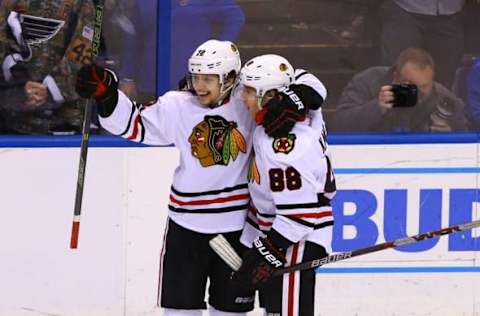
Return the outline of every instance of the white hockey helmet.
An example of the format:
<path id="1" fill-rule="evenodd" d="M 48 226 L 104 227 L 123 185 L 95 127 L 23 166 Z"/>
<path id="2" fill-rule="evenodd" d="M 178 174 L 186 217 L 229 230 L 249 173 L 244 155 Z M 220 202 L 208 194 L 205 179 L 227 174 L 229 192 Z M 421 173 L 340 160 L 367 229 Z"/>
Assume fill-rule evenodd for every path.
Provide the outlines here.
<path id="1" fill-rule="evenodd" d="M 267 91 L 274 89 L 279 90 L 292 84 L 294 80 L 294 70 L 292 66 L 288 61 L 288 60 L 281 56 L 273 54 L 268 54 L 255 57 L 247 62 L 240 72 L 240 82 L 244 85 L 255 89 L 257 93 L 257 97 L 260 101 Z"/>
<path id="2" fill-rule="evenodd" d="M 188 64 L 188 69 L 191 74 L 214 74 L 219 76 L 220 82 L 222 85 L 229 74 L 234 71 L 237 76 L 241 68 L 241 61 L 239 52 L 237 46 L 233 43 L 229 41 L 208 40 L 198 47 L 189 59 Z"/>

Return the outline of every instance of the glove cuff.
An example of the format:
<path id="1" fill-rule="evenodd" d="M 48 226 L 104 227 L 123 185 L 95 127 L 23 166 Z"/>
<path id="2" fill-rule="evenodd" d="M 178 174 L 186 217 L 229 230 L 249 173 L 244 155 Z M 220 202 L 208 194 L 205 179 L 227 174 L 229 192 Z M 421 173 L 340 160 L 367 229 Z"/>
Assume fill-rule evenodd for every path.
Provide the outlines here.
<path id="1" fill-rule="evenodd" d="M 292 90 L 298 95 L 308 109 L 312 110 L 316 110 L 320 108 L 323 104 L 325 100 L 324 99 L 316 90 L 311 87 L 304 84 L 293 84 L 288 87 Z"/>
<path id="2" fill-rule="evenodd" d="M 287 248 L 294 244 L 295 243 L 291 241 L 274 229 L 272 229 L 267 233 L 267 238 L 275 248 L 284 253 L 286 252 Z"/>
<path id="3" fill-rule="evenodd" d="M 275 268 L 281 268 L 285 264 L 286 260 L 284 254 L 278 249 L 266 238 L 258 238 L 253 242 L 253 246 L 265 262 L 269 265 Z"/>

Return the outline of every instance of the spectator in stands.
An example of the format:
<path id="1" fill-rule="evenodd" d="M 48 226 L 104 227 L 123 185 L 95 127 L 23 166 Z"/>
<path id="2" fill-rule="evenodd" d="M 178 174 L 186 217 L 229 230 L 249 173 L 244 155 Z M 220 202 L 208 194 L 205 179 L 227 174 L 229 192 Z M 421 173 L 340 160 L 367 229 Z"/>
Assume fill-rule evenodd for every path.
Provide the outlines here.
<path id="1" fill-rule="evenodd" d="M 402 50 L 411 47 L 422 47 L 431 53 L 437 64 L 436 75 L 437 81 L 450 89 L 454 78 L 455 70 L 463 52 L 464 46 L 464 31 L 462 17 L 462 10 L 466 0 L 385 0 L 380 11 L 382 26 L 381 45 L 382 61 L 384 65 L 391 65 Z"/>
<path id="2" fill-rule="evenodd" d="M 91 46 L 93 35 L 94 5 L 92 0 L 53 0 L 49 1 L 33 0 L 2 1 L 0 8 L 0 61 L 3 67 L 0 73 L 0 116 L 4 116 L 4 132 L 25 134 L 72 133 L 81 130 L 82 110 L 77 104 L 80 100 L 74 89 L 75 72 L 84 64 L 91 62 Z"/>
<path id="3" fill-rule="evenodd" d="M 171 0 L 171 42 L 164 45 L 171 45 L 170 64 L 170 89 L 176 89 L 180 80 L 187 74 L 187 60 L 195 49 L 202 43 L 211 38 L 232 41 L 236 40 L 245 22 L 245 17 L 241 8 L 237 5 L 236 0 Z M 137 101 L 145 101 L 155 96 L 155 79 L 156 68 L 151 66 L 155 64 L 157 40 L 152 28 L 156 25 L 156 1 L 138 1 L 131 20 L 135 23 L 135 34 L 127 34 L 122 62 L 119 75 L 121 80 L 120 89 L 127 93 L 131 98 L 137 96 Z"/>
<path id="4" fill-rule="evenodd" d="M 476 131 L 480 130 L 480 57 L 473 65 L 468 74 L 466 82 L 466 97 L 467 99 L 465 109 L 466 116 L 469 122 L 469 128 Z"/>
<path id="5" fill-rule="evenodd" d="M 400 53 L 393 67 L 378 66 L 370 68 L 354 76 L 342 93 L 335 116 L 332 130 L 354 132 L 380 132 L 413 131 L 417 132 L 430 131 L 455 131 L 464 130 L 466 126 L 463 110 L 463 102 L 449 90 L 440 84 L 434 81 L 434 63 L 432 58 L 424 49 L 414 48 L 409 48 Z M 412 107 L 393 107 L 393 99 L 392 84 L 407 83 L 415 84 L 418 88 L 418 103 Z"/>

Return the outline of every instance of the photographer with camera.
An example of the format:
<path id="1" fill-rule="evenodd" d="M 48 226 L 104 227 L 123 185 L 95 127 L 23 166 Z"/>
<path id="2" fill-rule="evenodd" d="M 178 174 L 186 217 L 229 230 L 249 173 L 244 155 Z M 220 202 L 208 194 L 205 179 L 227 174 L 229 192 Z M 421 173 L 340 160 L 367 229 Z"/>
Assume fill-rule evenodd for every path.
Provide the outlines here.
<path id="1" fill-rule="evenodd" d="M 465 0 L 384 0 L 380 7 L 379 14 L 381 25 L 380 47 L 381 51 L 382 65 L 391 65 L 402 50 L 411 47 L 420 47 L 426 50 L 432 55 L 438 66 L 436 72 L 436 81 L 450 88 L 455 76 L 455 72 L 464 50 L 465 33 L 464 28 L 464 12 Z"/>
<path id="2" fill-rule="evenodd" d="M 458 131 L 467 129 L 463 109 L 463 102 L 449 90 L 433 80 L 435 72 L 433 59 L 425 50 L 417 48 L 408 48 L 400 53 L 393 67 L 371 67 L 354 76 L 343 91 L 338 104 L 331 131 L 356 132 L 439 132 Z"/>

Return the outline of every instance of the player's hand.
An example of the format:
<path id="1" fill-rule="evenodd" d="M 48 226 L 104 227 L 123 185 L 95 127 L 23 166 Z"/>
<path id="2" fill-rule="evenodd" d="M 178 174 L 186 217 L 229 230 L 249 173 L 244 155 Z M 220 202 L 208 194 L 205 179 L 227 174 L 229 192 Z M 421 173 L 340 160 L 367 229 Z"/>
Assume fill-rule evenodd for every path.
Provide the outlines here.
<path id="1" fill-rule="evenodd" d="M 273 272 L 277 269 L 283 267 L 286 261 L 285 258 L 284 253 L 274 246 L 268 238 L 259 238 L 254 241 L 251 249 L 246 252 L 243 257 L 243 262 L 239 270 L 233 274 L 232 281 L 242 288 L 251 290 L 257 288 L 270 278 Z"/>
<path id="2" fill-rule="evenodd" d="M 384 85 L 386 86 L 382 86 L 379 92 L 378 97 L 378 104 L 382 113 L 383 113 L 392 108 L 394 100 L 394 96 L 391 85 Z"/>
<path id="3" fill-rule="evenodd" d="M 308 111 L 306 106 L 295 92 L 296 91 L 286 88 L 274 96 L 271 100 L 267 102 L 263 109 L 257 115 L 257 123 L 261 124 L 264 128 L 266 133 L 271 137 L 278 137 L 287 136 L 294 126 L 297 121 L 303 121 L 305 118 Z"/>
<path id="4" fill-rule="evenodd" d="M 35 107 L 43 105 L 47 100 L 48 94 L 48 90 L 46 86 L 41 83 L 33 81 L 27 81 L 24 87 L 24 89 L 26 97 L 25 105 L 29 107 Z"/>
<path id="5" fill-rule="evenodd" d="M 94 64 L 84 66 L 78 71 L 77 76 L 75 88 L 77 93 L 84 98 L 92 98 L 100 99 L 106 95 L 111 85 L 116 84 L 116 79 L 111 71 L 106 71 L 108 70 L 104 68 Z"/>

